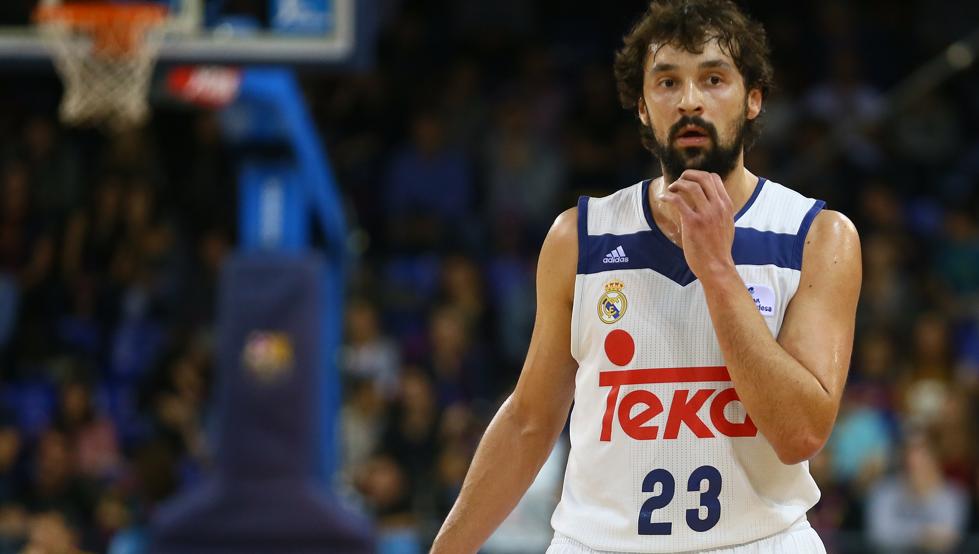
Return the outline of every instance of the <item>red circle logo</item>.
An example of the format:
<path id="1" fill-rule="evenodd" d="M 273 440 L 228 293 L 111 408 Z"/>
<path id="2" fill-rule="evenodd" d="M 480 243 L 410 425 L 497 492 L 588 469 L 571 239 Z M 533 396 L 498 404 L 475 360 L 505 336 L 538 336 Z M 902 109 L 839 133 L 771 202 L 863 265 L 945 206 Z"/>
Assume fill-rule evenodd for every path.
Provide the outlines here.
<path id="1" fill-rule="evenodd" d="M 635 344 L 633 339 L 629 333 L 619 328 L 608 333 L 605 340 L 605 351 L 609 360 L 616 365 L 621 366 L 625 366 L 631 362 L 635 353 Z"/>

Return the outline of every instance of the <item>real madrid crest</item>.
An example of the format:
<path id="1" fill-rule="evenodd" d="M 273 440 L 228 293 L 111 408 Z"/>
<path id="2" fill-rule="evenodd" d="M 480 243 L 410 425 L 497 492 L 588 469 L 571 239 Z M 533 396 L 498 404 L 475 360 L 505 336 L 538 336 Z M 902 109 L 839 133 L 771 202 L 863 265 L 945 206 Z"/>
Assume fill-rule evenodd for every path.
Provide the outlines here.
<path id="1" fill-rule="evenodd" d="M 628 305 L 626 295 L 622 292 L 624 285 L 619 279 L 613 279 L 604 285 L 605 292 L 601 297 L 598 303 L 598 313 L 600 320 L 607 324 L 613 324 L 620 320 L 625 314 Z"/>

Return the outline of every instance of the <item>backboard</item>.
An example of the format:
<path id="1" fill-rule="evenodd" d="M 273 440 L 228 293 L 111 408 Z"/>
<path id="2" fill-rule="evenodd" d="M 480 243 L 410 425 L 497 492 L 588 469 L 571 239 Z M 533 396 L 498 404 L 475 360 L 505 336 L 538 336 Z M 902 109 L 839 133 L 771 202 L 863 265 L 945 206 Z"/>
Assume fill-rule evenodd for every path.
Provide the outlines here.
<path id="1" fill-rule="evenodd" d="M 170 9 L 166 35 L 159 57 L 160 63 L 275 64 L 326 66 L 359 63 L 370 55 L 365 51 L 373 41 L 371 19 L 375 17 L 374 1 L 370 0 L 156 0 Z M 49 60 L 51 55 L 30 18 L 33 9 L 41 5 L 59 4 L 63 0 L 21 0 L 16 7 L 0 8 L 0 63 L 28 63 Z"/>

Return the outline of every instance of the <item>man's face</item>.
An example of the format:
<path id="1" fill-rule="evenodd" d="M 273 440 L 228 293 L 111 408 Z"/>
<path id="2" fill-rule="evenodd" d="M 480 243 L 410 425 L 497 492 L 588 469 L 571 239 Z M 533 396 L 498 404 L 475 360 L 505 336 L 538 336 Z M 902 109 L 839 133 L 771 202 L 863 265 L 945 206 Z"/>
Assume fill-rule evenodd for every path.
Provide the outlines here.
<path id="1" fill-rule="evenodd" d="M 654 48 L 645 61 L 643 97 L 639 99 L 639 115 L 643 124 L 651 128 L 656 144 L 656 154 L 662 164 L 667 182 L 673 182 L 685 169 L 698 169 L 719 174 L 723 179 L 728 176 L 742 156 L 746 121 L 757 117 L 761 108 L 761 92 L 756 89 L 746 91 L 743 79 L 732 58 L 713 40 L 705 44 L 701 53 L 695 54 L 669 44 Z"/>

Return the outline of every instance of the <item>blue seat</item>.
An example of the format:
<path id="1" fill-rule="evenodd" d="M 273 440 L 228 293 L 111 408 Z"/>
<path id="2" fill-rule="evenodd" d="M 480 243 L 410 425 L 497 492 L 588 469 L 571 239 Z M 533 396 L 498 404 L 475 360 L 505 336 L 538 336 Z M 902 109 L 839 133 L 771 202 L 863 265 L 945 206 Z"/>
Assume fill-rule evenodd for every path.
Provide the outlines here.
<path id="1" fill-rule="evenodd" d="M 12 411 L 19 428 L 28 438 L 35 438 L 48 427 L 53 418 L 57 403 L 57 394 L 56 387 L 51 383 L 41 380 L 33 380 L 9 384 L 0 389 L 0 399 L 7 408 Z"/>

